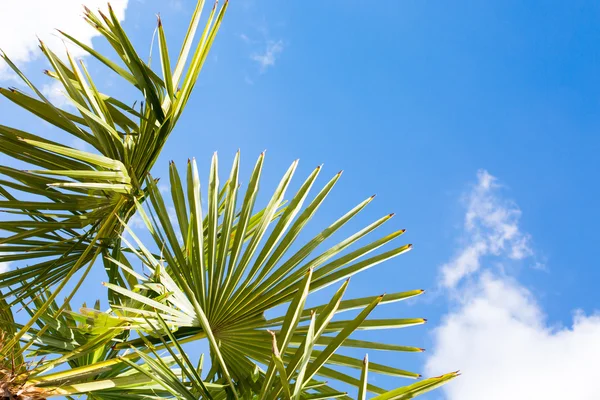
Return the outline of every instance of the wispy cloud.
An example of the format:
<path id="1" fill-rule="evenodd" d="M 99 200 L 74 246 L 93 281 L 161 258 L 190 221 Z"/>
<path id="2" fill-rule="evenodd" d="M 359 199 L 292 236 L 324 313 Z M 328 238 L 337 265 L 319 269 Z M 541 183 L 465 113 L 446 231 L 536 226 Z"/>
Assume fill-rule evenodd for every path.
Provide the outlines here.
<path id="1" fill-rule="evenodd" d="M 502 187 L 497 183 L 497 179 L 484 170 L 480 170 L 477 174 L 477 182 L 465 198 L 467 206 L 464 222 L 464 239 L 465 244 L 458 252 L 452 260 L 442 266 L 441 271 L 443 277 L 442 284 L 446 287 L 454 287 L 464 278 L 478 271 L 481 267 L 482 259 L 487 256 L 503 256 L 516 260 L 523 259 L 533 254 L 530 245 L 530 236 L 522 232 L 519 226 L 521 212 L 514 202 L 504 199 L 498 195 Z"/>
<path id="2" fill-rule="evenodd" d="M 284 49 L 284 44 L 282 40 L 275 41 L 269 40 L 266 44 L 264 51 L 257 53 L 252 54 L 251 57 L 252 60 L 258 63 L 261 72 L 265 72 L 268 68 L 274 66 L 277 59 Z"/>
<path id="3" fill-rule="evenodd" d="M 258 67 L 258 73 L 263 74 L 270 68 L 274 67 L 286 47 L 284 40 L 280 39 L 275 40 L 269 32 L 265 21 L 255 26 L 255 34 L 241 33 L 239 37 L 249 50 L 249 57 Z M 247 84 L 253 84 L 254 80 L 245 73 L 245 80 Z"/>
<path id="4" fill-rule="evenodd" d="M 240 33 L 240 38 L 243 42 L 248 43 L 253 43 L 255 42 L 246 35 L 247 34 L 242 33 L 241 35 Z"/>
<path id="5" fill-rule="evenodd" d="M 57 107 L 61 107 L 72 106 L 72 105 L 65 95 L 63 86 L 60 82 L 56 81 L 49 84 L 44 84 L 41 90 L 45 97 Z"/>
<path id="6" fill-rule="evenodd" d="M 97 36 L 97 32 L 85 22 L 82 16 L 83 4 L 92 10 L 101 9 L 106 9 L 107 0 L 70 0 L 52 1 L 20 0 L 18 1 L 0 1 L 0 13 L 3 17 L 0 27 L 0 47 L 16 64 L 21 66 L 40 57 L 41 53 L 38 49 L 38 37 L 42 40 L 59 55 L 63 55 L 65 46 L 68 46 L 70 52 L 76 57 L 84 56 L 85 52 L 77 47 L 65 43 L 56 33 L 55 29 L 60 29 L 78 38 L 84 43 L 91 46 L 93 37 Z M 118 18 L 123 20 L 128 0 L 112 0 L 111 4 Z M 12 75 L 5 63 L 0 63 L 0 80 L 12 79 Z"/>
<path id="7" fill-rule="evenodd" d="M 521 231 L 519 224 L 521 212 L 515 203 L 502 197 L 497 179 L 485 171 L 479 171 L 477 182 L 465 198 L 467 206 L 463 231 L 465 241 L 455 257 L 442 267 L 443 284 L 447 287 L 452 311 L 443 317 L 442 324 L 434 330 L 434 346 L 426 365 L 427 375 L 433 375 L 460 368 L 464 376 L 443 387 L 442 392 L 446 400 L 476 400 L 533 399 L 556 400 L 568 398 L 586 400 L 596 400 L 600 391 L 600 381 L 596 378 L 600 367 L 600 315 L 575 310 L 570 327 L 553 326 L 546 317 L 542 307 L 530 291 L 502 270 L 492 269 L 490 265 L 506 266 L 526 257 L 534 258 L 529 235 Z"/>

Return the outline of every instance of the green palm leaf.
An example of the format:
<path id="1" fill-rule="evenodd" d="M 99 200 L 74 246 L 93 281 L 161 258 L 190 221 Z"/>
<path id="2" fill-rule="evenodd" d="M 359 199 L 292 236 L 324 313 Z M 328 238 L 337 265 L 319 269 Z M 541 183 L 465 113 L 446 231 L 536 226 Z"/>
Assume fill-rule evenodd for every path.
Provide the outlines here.
<path id="1" fill-rule="evenodd" d="M 212 350 L 213 364 L 232 387 L 251 378 L 253 371 L 248 366 L 257 364 L 270 365 L 266 371 L 259 374 L 265 381 L 263 388 L 277 387 L 275 376 L 281 376 L 281 363 L 288 363 L 286 381 L 291 381 L 300 367 L 308 382 L 323 372 L 324 378 L 333 376 L 328 371 L 339 367 L 362 368 L 362 360 L 334 354 L 348 339 L 348 346 L 401 351 L 422 351 L 418 348 L 354 340 L 349 337 L 355 330 L 399 328 L 424 323 L 423 318 L 372 320 L 366 317 L 377 304 L 395 302 L 422 294 L 421 290 L 350 300 L 343 299 L 346 281 L 329 304 L 305 309 L 304 302 L 310 294 L 409 250 L 411 245 L 401 245 L 373 256 L 366 255 L 399 237 L 404 231 L 360 246 L 344 255 L 339 254 L 390 219 L 387 215 L 317 255 L 312 255 L 316 247 L 358 213 L 373 199 L 369 198 L 347 213 L 295 252 L 288 251 L 338 179 L 338 174 L 302 209 L 321 169 L 316 169 L 293 195 L 278 219 L 274 219 L 296 167 L 296 162 L 286 171 L 250 235 L 238 236 L 253 212 L 264 156 L 260 156 L 247 189 L 235 213 L 233 207 L 238 203 L 239 154 L 235 157 L 229 180 L 220 189 L 217 178 L 218 165 L 216 155 L 213 160 L 208 187 L 208 215 L 197 223 L 193 212 L 202 210 L 199 178 L 194 162 L 190 160 L 186 188 L 181 182 L 175 165 L 171 164 L 171 196 L 181 235 L 177 235 L 178 228 L 169 216 L 163 197 L 152 180 L 148 182 L 148 194 L 156 220 L 139 204 L 138 209 L 161 253 L 159 258 L 127 227 L 134 243 L 124 240 L 150 271 L 150 277 L 141 277 L 137 289 L 128 289 L 109 283 L 104 284 L 122 299 L 112 307 L 134 327 L 149 334 L 150 343 L 157 341 L 151 337 L 159 323 L 152 315 L 156 311 L 177 340 L 199 334 L 208 337 Z M 371 362 L 371 372 L 413 378 L 418 374 Z M 266 321 L 265 313 L 289 302 L 288 313 Z M 354 309 L 363 310 L 358 319 L 340 320 L 334 315 Z M 268 328 L 277 336 L 276 346 L 281 355 L 274 358 Z M 145 340 L 131 340 L 130 345 L 144 347 Z M 303 323 L 315 315 L 314 329 Z M 224 207 L 220 206 L 218 193 L 224 191 Z M 287 387 L 281 383 L 279 388 L 297 392 L 293 385 Z M 304 343 L 307 336 L 312 336 L 311 344 Z M 302 352 L 307 348 L 311 349 L 308 356 Z"/>
<path id="2" fill-rule="evenodd" d="M 109 5 L 107 13 L 85 10 L 84 18 L 112 48 L 113 56 L 104 55 L 64 31 L 61 35 L 137 89 L 138 107 L 101 92 L 83 62 L 58 56 L 42 42 L 39 47 L 52 69 L 45 74 L 59 83 L 73 110 L 68 112 L 51 103 L 2 51 L 0 55 L 29 89 L 27 93 L 13 88 L 0 88 L 1 96 L 86 145 L 82 149 L 0 124 L 0 151 L 25 167 L 0 166 L 0 210 L 8 217 L 0 222 L 0 262 L 10 262 L 18 267 L 0 274 L 0 397 L 41 399 L 85 395 L 90 399 L 292 399 L 350 398 L 343 389 L 354 387 L 362 400 L 371 392 L 375 399 L 410 399 L 435 388 L 458 376 L 456 372 L 424 380 L 389 391 L 368 382 L 369 374 L 383 374 L 399 378 L 419 379 L 418 373 L 340 354 L 342 348 L 421 353 L 422 348 L 354 339 L 357 330 L 396 329 L 426 323 L 422 318 L 371 319 L 372 310 L 423 294 L 422 289 L 354 299 L 344 298 L 351 277 L 411 250 L 411 244 L 392 244 L 406 232 L 402 229 L 373 239 L 366 239 L 394 216 L 385 215 L 333 244 L 328 241 L 372 202 L 374 195 L 362 201 L 303 244 L 299 239 L 342 175 L 340 171 L 317 190 L 321 166 L 312 171 L 293 194 L 290 189 L 299 161 L 292 162 L 263 206 L 256 205 L 266 155 L 260 154 L 245 189 L 239 183 L 241 165 L 239 151 L 225 182 L 220 182 L 219 163 L 215 153 L 203 194 L 195 160 L 188 162 L 183 181 L 174 163 L 169 166 L 170 198 L 165 200 L 150 172 L 187 104 L 229 4 L 212 8 L 201 33 L 197 36 L 205 0 L 198 1 L 176 61 L 168 45 L 167 33 L 159 17 L 157 29 L 160 64 L 156 71 L 141 58 Z M 110 309 L 102 311 L 99 304 L 73 311 L 69 304 L 98 259 L 106 271 Z M 186 350 L 187 344 L 206 339 L 210 347 L 210 370 L 203 372 L 203 355 L 196 365 Z M 151 243 L 141 240 L 126 224 L 136 212 L 146 224 Z M 306 307 L 308 298 L 330 286 L 338 287 L 330 300 L 319 306 Z M 26 323 L 15 320 L 12 310 L 21 307 L 30 318 Z M 55 300 L 66 288 L 70 288 L 62 305 Z M 167 211 L 171 202 L 175 210 L 175 219 Z"/>
<path id="3" fill-rule="evenodd" d="M 0 150 L 6 155 L 31 165 L 30 172 L 5 167 L 0 170 L 0 195 L 7 201 L 0 201 L 0 210 L 18 215 L 14 220 L 0 222 L 0 228 L 6 233 L 0 240 L 0 262 L 12 261 L 24 268 L 0 275 L 0 286 L 5 296 L 14 296 L 12 302 L 24 297 L 35 297 L 41 290 L 60 283 L 47 301 L 53 301 L 63 288 L 65 282 L 79 270 L 87 267 L 100 252 L 106 255 L 120 246 L 121 221 L 127 221 L 136 210 L 135 203 L 144 201 L 146 188 L 143 184 L 182 112 L 215 37 L 226 9 L 226 4 L 218 10 L 216 18 L 209 20 L 188 68 L 184 67 L 194 39 L 202 7 L 201 3 L 189 28 L 175 73 L 171 75 L 164 28 L 159 20 L 162 67 L 162 78 L 137 54 L 110 6 L 108 15 L 85 10 L 85 19 L 111 46 L 123 66 L 119 66 L 108 57 L 100 54 L 67 33 L 62 35 L 114 71 L 128 83 L 138 89 L 142 106 L 136 109 L 99 91 L 83 63 L 79 64 L 69 55 L 66 64 L 41 42 L 40 49 L 54 70 L 46 73 L 61 84 L 67 98 L 77 111 L 78 115 L 57 108 L 31 83 L 5 53 L 0 55 L 31 90 L 30 94 L 11 89 L 0 88 L 0 94 L 16 104 L 90 146 L 89 150 L 80 150 L 25 132 L 0 125 Z M 6 344 L 7 352 L 33 323 L 29 323 Z M 110 281 L 115 283 L 123 280 L 114 268 L 108 270 Z M 183 87 L 177 88 L 180 77 L 185 77 Z M 26 259 L 29 263 L 26 267 L 17 261 Z M 24 275 L 28 277 L 36 277 L 35 281 L 23 279 Z M 14 257 L 14 253 L 27 256 Z"/>

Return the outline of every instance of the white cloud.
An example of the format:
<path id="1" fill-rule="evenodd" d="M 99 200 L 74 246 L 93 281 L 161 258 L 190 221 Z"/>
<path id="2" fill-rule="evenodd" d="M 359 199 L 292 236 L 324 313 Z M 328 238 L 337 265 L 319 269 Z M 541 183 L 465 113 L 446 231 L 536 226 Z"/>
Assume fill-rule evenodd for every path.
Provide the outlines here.
<path id="1" fill-rule="evenodd" d="M 30 0 L 5 0 L 0 2 L 0 13 L 3 17 L 0 27 L 0 47 L 8 56 L 11 60 L 21 67 L 25 63 L 35 60 L 41 56 L 38 46 L 38 37 L 59 55 L 64 53 L 65 44 L 54 29 L 58 28 L 76 37 L 84 43 L 91 46 L 93 37 L 97 35 L 96 31 L 84 21 L 82 14 L 84 5 L 92 10 L 101 9 L 106 10 L 108 0 L 68 0 L 52 1 Z M 122 21 L 129 0 L 111 0 L 110 2 L 117 17 Z M 0 80 L 12 79 L 14 77 L 4 63 L 0 63 Z M 86 54 L 74 46 L 69 46 L 69 49 L 75 57 L 80 57 Z"/>
<path id="2" fill-rule="evenodd" d="M 10 263 L 8 262 L 0 262 L 0 274 L 6 272 L 10 269 L 9 267 Z"/>
<path id="3" fill-rule="evenodd" d="M 433 350 L 427 360 L 426 373 L 431 376 L 460 368 L 462 376 L 441 389 L 439 393 L 447 400 L 529 400 L 533 399 L 556 400 L 567 399 L 598 400 L 600 392 L 600 381 L 596 378 L 600 367 L 600 314 L 587 315 L 580 311 L 573 311 L 573 322 L 568 327 L 552 325 L 533 295 L 517 281 L 501 272 L 492 272 L 487 262 L 505 265 L 532 255 L 529 236 L 519 229 L 520 211 L 515 204 L 499 196 L 497 180 L 485 171 L 479 171 L 477 183 L 468 195 L 465 222 L 465 244 L 456 257 L 442 267 L 444 283 L 449 289 L 452 311 L 443 318 L 440 326 L 435 329 Z M 461 279 L 469 274 L 471 279 Z"/>
<path id="4" fill-rule="evenodd" d="M 498 192 L 501 187 L 497 182 L 496 178 L 483 169 L 477 173 L 478 181 L 466 198 L 467 208 L 464 222 L 465 238 L 465 245 L 456 256 L 441 268 L 443 279 L 442 284 L 447 287 L 454 287 L 464 278 L 478 271 L 481 267 L 481 262 L 484 257 L 489 255 L 496 256 L 503 255 L 511 259 L 522 259 L 532 255 L 529 235 L 521 232 L 519 225 L 521 212 L 514 202 L 508 201 L 498 196 Z"/>
<path id="5" fill-rule="evenodd" d="M 426 365 L 427 374 L 431 376 L 460 368 L 462 376 L 441 389 L 447 400 L 529 400 L 533 399 L 556 400 L 570 399 L 585 400 L 597 400 L 600 395 L 600 381 L 597 376 L 600 365 L 600 316 L 575 312 L 571 327 L 553 327 L 549 325 L 540 306 L 528 291 L 510 279 L 498 277 L 486 272 L 477 283 L 466 288 L 465 292 L 472 293 L 462 300 L 459 308 L 445 317 L 441 326 L 435 330 L 435 348 Z"/>
<path id="6" fill-rule="evenodd" d="M 277 58 L 284 50 L 284 45 L 282 40 L 274 41 L 270 40 L 266 42 L 266 47 L 264 51 L 260 53 L 256 53 L 251 56 L 251 59 L 258 63 L 261 71 L 264 72 L 269 67 L 274 66 Z"/>

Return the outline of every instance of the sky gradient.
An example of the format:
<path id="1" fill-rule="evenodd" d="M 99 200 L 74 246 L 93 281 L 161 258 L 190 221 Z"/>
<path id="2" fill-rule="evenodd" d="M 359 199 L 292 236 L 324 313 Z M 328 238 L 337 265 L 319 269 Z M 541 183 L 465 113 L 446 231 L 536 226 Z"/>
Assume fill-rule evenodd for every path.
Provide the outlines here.
<path id="1" fill-rule="evenodd" d="M 343 169 L 344 176 L 312 225 L 315 232 L 370 195 L 378 195 L 366 212 L 349 225 L 346 234 L 387 213 L 396 212 L 387 231 L 406 227 L 405 241 L 415 245 L 411 252 L 353 278 L 349 295 L 362 296 L 420 288 L 428 292 L 417 300 L 384 307 L 377 316 L 426 317 L 428 325 L 376 335 L 379 340 L 428 348 L 426 353 L 404 355 L 370 354 L 371 361 L 387 361 L 398 367 L 431 374 L 460 369 L 464 376 L 444 389 L 422 399 L 598 399 L 600 383 L 594 376 L 600 368 L 599 265 L 597 254 L 599 217 L 597 176 L 600 171 L 600 3 L 593 1 L 531 1 L 474 2 L 388 1 L 369 3 L 355 1 L 291 2 L 233 0 L 187 110 L 156 165 L 154 175 L 166 178 L 169 159 L 182 166 L 188 158 L 196 157 L 206 182 L 211 154 L 217 150 L 225 172 L 237 150 L 241 148 L 243 177 L 247 179 L 257 155 L 267 148 L 262 203 L 293 160 L 300 159 L 295 188 L 316 165 L 324 164 L 321 182 Z M 131 0 L 118 2 L 126 28 L 138 49 L 148 49 L 155 25 L 154 13 L 160 12 L 169 40 L 177 51 L 194 5 L 192 1 Z M 24 44 L 35 43 L 35 34 L 47 35 L 47 12 L 32 0 L 0 5 L 0 14 L 13 16 L 0 30 L 0 49 L 22 51 Z M 49 133 L 50 129 L 0 98 L 0 116 L 2 124 Z M 29 76 L 52 93 L 52 86 L 40 74 L 45 65 L 30 52 L 21 52 L 18 60 Z M 113 76 L 94 64 L 91 73 L 111 94 L 127 96 Z M 78 24 L 70 25 L 77 15 L 57 16 L 51 21 L 80 33 Z M 1 85 L 15 85 L 10 76 L 0 67 Z M 379 376 L 381 385 L 407 384 Z M 65 1 L 64 9 L 75 9 L 80 1 Z M 93 40 L 94 48 L 106 51 L 106 44 Z M 21 18 L 33 19 L 29 24 L 18 23 Z M 95 7 L 103 1 L 87 1 Z"/>

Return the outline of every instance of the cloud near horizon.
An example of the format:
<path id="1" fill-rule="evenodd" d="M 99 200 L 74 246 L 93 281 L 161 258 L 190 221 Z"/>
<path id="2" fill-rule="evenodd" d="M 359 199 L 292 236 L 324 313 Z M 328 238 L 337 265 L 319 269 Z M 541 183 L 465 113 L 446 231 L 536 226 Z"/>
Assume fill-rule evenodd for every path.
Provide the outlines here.
<path id="1" fill-rule="evenodd" d="M 598 400 L 600 392 L 600 381 L 596 378 L 600 367 L 600 314 L 587 314 L 580 310 L 574 310 L 570 326 L 556 325 L 549 320 L 538 301 L 527 288 L 503 271 L 488 267 L 498 263 L 502 266 L 535 256 L 531 248 L 529 235 L 521 231 L 519 224 L 521 213 L 516 204 L 502 197 L 498 191 L 497 179 L 484 170 L 478 172 L 478 180 L 466 197 L 467 201 L 464 230 L 464 244 L 455 257 L 441 267 L 442 285 L 446 287 L 451 309 L 434 332 L 434 345 L 425 367 L 427 375 L 435 375 L 460 368 L 462 376 L 441 389 L 440 394 L 447 400 L 529 400 L 533 399 L 556 400 L 567 399 Z"/>

